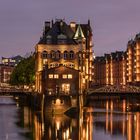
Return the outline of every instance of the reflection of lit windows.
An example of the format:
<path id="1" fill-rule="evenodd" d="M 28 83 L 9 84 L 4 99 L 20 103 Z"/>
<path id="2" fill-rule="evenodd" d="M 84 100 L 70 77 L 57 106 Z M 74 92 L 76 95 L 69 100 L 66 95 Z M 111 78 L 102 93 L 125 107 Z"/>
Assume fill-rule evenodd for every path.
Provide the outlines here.
<path id="1" fill-rule="evenodd" d="M 53 74 L 49 74 L 49 79 L 53 79 Z"/>
<path id="2" fill-rule="evenodd" d="M 54 74 L 54 79 L 58 79 L 59 77 L 59 75 L 58 74 Z"/>
<path id="3" fill-rule="evenodd" d="M 72 79 L 72 74 L 68 74 L 68 79 Z"/>
<path id="4" fill-rule="evenodd" d="M 63 79 L 67 79 L 67 74 L 63 74 L 62 77 Z"/>

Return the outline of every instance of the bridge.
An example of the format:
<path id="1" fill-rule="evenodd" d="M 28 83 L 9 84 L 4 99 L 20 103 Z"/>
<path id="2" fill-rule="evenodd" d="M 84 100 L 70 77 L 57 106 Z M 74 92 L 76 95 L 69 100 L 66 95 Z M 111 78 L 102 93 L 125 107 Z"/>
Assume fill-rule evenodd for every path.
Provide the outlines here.
<path id="1" fill-rule="evenodd" d="M 0 87 L 0 96 L 18 96 L 23 95 L 21 96 L 26 95 L 32 94 L 34 93 L 30 90 L 27 90 L 22 88 L 18 88 L 13 86 L 9 86 L 5 87 Z"/>
<path id="2" fill-rule="evenodd" d="M 86 94 L 87 92 L 87 99 L 91 99 L 96 97 L 96 98 L 100 99 L 105 98 L 110 98 L 114 97 L 117 98 L 115 97 L 120 98 L 120 97 L 123 98 L 130 98 L 135 97 L 140 98 L 140 87 L 128 85 L 124 86 L 120 85 L 113 86 L 109 85 L 110 86 L 106 86 L 98 88 L 97 89 L 91 88 L 88 90 L 87 90 Z"/>
<path id="3" fill-rule="evenodd" d="M 106 86 L 99 88 L 96 89 L 92 88 L 87 91 L 88 94 L 97 93 L 140 93 L 140 87 L 127 85 L 126 86 L 122 85 L 114 85 L 116 86 L 108 85 L 110 86 Z"/>

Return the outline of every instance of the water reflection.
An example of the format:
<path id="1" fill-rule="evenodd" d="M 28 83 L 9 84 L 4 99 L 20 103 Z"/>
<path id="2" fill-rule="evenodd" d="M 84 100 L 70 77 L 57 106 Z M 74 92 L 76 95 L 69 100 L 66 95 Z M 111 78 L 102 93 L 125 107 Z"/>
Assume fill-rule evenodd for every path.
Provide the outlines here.
<path id="1" fill-rule="evenodd" d="M 19 111 L 16 106 L 15 101 L 14 103 L 13 97 L 5 96 L 1 96 L 0 99 L 0 140 L 26 140 L 26 137 L 23 136 L 26 130 L 27 133 L 28 130 L 27 129 L 23 129 L 17 126 L 18 116 L 18 111 Z"/>
<path id="2" fill-rule="evenodd" d="M 132 102 L 125 100 L 104 100 L 100 101 L 94 100 L 89 105 L 89 107 L 85 108 L 80 112 L 79 116 L 75 116 L 75 118 L 69 118 L 68 116 L 62 115 L 43 114 L 40 112 L 35 112 L 31 111 L 28 107 L 23 107 L 21 108 L 21 112 L 23 117 L 20 118 L 20 122 L 24 128 L 28 128 L 30 130 L 30 134 L 28 134 L 29 138 L 33 140 L 67 140 L 99 140 L 103 139 L 110 140 L 140 140 L 140 112 L 127 112 L 128 109 L 130 104 L 132 105 Z"/>

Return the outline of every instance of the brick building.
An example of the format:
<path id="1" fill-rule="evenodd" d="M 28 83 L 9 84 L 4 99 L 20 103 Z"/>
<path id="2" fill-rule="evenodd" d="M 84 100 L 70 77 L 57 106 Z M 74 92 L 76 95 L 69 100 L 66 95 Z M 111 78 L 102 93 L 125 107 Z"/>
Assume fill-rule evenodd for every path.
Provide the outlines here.
<path id="1" fill-rule="evenodd" d="M 59 88 L 63 91 L 67 91 L 68 88 L 70 93 L 73 90 L 78 91 L 77 86 L 79 88 L 79 92 L 81 92 L 88 88 L 93 79 L 92 71 L 93 57 L 93 52 L 92 47 L 93 49 L 92 38 L 92 32 L 89 20 L 87 24 L 77 24 L 74 22 L 70 22 L 72 23 L 68 24 L 63 20 L 56 20 L 54 24 L 53 20 L 52 22 L 46 21 L 44 29 L 43 34 L 38 43 L 35 47 L 36 61 L 36 82 L 35 86 L 37 92 L 43 92 L 43 88 L 46 87 L 49 89 L 53 88 L 54 89 L 59 86 Z M 42 78 L 43 72 L 45 70 L 46 75 Z M 59 75 L 54 75 L 56 71 L 57 71 Z M 47 72 L 52 74 L 52 78 L 51 75 L 47 74 Z M 71 73 L 66 73 L 65 74 L 66 70 Z M 78 81 L 79 85 L 78 84 L 74 86 Z M 45 68 L 47 65 L 47 71 Z M 59 83 L 56 83 L 58 79 Z M 78 77 L 75 79 L 73 78 Z M 46 85 L 43 84 L 46 83 Z M 80 74 L 80 79 L 79 77 Z"/>
<path id="2" fill-rule="evenodd" d="M 136 85 L 140 85 L 140 33 L 136 35 L 134 39 L 135 40 L 131 39 L 132 40 L 128 41 L 127 50 L 127 83 L 129 84 Z"/>
<path id="3" fill-rule="evenodd" d="M 106 85 L 106 60 L 104 56 L 100 56 L 102 57 L 96 57 L 94 61 L 94 76 L 95 84 L 98 85 Z"/>
<path id="4" fill-rule="evenodd" d="M 126 54 L 123 52 L 116 51 L 118 52 L 113 52 L 110 54 L 106 54 L 102 57 L 96 57 L 94 63 L 94 69 L 95 83 L 99 85 L 125 85 L 126 83 Z"/>
<path id="5" fill-rule="evenodd" d="M 56 91 L 60 93 L 58 94 L 67 94 L 72 93 L 70 94 L 75 94 L 79 92 L 79 81 L 80 75 L 79 71 L 72 68 L 61 65 L 60 66 L 53 68 L 48 69 L 47 66 L 44 70 L 43 77 L 43 81 L 46 81 L 42 83 L 44 84 L 43 85 L 45 86 L 43 86 L 44 92 L 48 92 L 48 94 L 55 94 L 56 92 Z"/>

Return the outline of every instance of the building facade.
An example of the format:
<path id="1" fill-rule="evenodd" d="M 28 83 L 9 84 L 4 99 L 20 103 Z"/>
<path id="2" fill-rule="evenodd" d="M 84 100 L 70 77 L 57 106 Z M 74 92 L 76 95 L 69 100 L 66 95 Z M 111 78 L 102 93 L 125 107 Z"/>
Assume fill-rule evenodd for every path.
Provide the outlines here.
<path id="1" fill-rule="evenodd" d="M 101 85 L 106 85 L 106 60 L 104 56 L 99 56 L 101 57 L 96 57 L 94 61 L 94 75 L 95 85 L 98 85 L 96 86 Z"/>
<path id="2" fill-rule="evenodd" d="M 129 42 L 128 40 L 127 51 L 127 83 L 130 85 L 140 85 L 140 34 L 138 34 L 136 35 L 134 41 L 132 38 Z"/>
<path id="3" fill-rule="evenodd" d="M 13 66 L 9 66 L 1 64 L 0 65 L 0 85 L 7 83 L 9 83 L 11 74 L 12 74 L 14 67 Z"/>
<path id="4" fill-rule="evenodd" d="M 17 66 L 17 65 L 23 58 L 19 55 L 16 56 L 7 58 L 6 57 L 2 57 L 2 59 L 1 60 L 3 65 L 13 66 Z"/>
<path id="5" fill-rule="evenodd" d="M 96 84 L 100 86 L 107 85 L 126 85 L 126 54 L 123 52 L 122 52 L 116 51 L 118 52 L 113 52 L 110 54 L 106 54 L 102 57 L 96 57 L 94 63 L 94 68 L 95 84 Z"/>
<path id="6" fill-rule="evenodd" d="M 71 92 L 71 88 L 74 91 L 78 90 L 76 85 L 74 89 L 72 82 L 76 84 L 77 82 L 79 83 L 78 88 L 79 92 L 81 92 L 88 88 L 93 79 L 92 76 L 93 71 L 92 73 L 93 66 L 92 68 L 93 60 L 93 52 L 92 35 L 92 31 L 90 26 L 90 22 L 89 20 L 87 24 L 77 24 L 74 22 L 70 22 L 72 23 L 68 24 L 63 20 L 56 20 L 55 22 L 51 21 L 52 22 L 49 21 L 45 22 L 45 24 L 43 34 L 38 43 L 35 47 L 36 63 L 36 81 L 35 88 L 36 86 L 36 91 L 40 93 L 44 91 L 45 87 L 49 87 L 49 90 L 53 90 L 57 87 L 63 91 L 67 91 Z M 58 84 L 54 82 L 54 80 L 58 80 L 59 82 L 59 86 Z M 77 79 L 72 79 L 76 76 L 77 74 Z M 68 71 L 71 73 L 66 73 L 64 72 Z M 42 74 L 45 73 L 45 75 Z M 46 72 L 43 71 L 45 70 Z M 52 84 L 49 83 L 51 82 Z"/>

